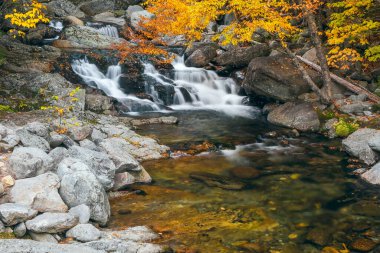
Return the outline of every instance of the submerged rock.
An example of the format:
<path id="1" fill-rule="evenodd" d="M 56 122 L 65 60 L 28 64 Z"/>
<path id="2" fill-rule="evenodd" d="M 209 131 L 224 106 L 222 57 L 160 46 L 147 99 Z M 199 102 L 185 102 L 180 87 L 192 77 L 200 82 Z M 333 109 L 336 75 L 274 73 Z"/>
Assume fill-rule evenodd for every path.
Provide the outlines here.
<path id="1" fill-rule="evenodd" d="M 197 172 L 199 173 L 192 173 L 188 176 L 193 179 L 198 180 L 211 187 L 218 187 L 227 190 L 240 190 L 246 187 L 246 184 L 245 184 L 241 182 L 230 179 L 230 178 L 214 174 L 202 172 Z"/>
<path id="2" fill-rule="evenodd" d="M 379 130 L 364 128 L 366 129 L 359 129 L 342 141 L 343 147 L 345 151 L 349 153 L 349 154 L 358 158 L 368 165 L 372 165 L 378 160 L 378 156 L 375 151 L 373 151 L 369 145 L 369 141 L 380 132 Z"/>
<path id="3" fill-rule="evenodd" d="M 278 107 L 271 111 L 268 115 L 268 121 L 273 124 L 287 127 L 296 129 L 300 131 L 312 131 L 314 132 L 319 130 L 320 126 L 320 122 L 317 114 L 314 108 L 310 103 L 298 103 L 289 102 Z"/>
<path id="4" fill-rule="evenodd" d="M 356 250 L 362 252 L 366 252 L 370 251 L 376 247 L 377 243 L 370 239 L 364 238 L 359 238 L 355 240 L 350 244 L 350 247 L 354 250 Z"/>
<path id="5" fill-rule="evenodd" d="M 104 231 L 102 237 L 102 239 L 118 239 L 132 241 L 141 242 L 145 242 L 154 240 L 159 238 L 159 235 L 154 232 L 149 228 L 145 226 L 137 226 L 135 227 L 131 227 L 127 229 L 118 231 Z"/>

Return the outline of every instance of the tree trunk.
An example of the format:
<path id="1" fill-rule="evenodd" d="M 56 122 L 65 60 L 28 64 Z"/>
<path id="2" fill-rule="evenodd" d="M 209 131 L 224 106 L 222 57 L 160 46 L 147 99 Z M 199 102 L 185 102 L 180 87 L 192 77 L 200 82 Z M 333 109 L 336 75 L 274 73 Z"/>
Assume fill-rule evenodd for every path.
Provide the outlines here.
<path id="1" fill-rule="evenodd" d="M 324 85 L 323 89 L 325 90 L 321 92 L 325 92 L 327 97 L 328 97 L 330 101 L 333 97 L 332 93 L 332 89 L 333 83 L 331 78 L 329 69 L 326 57 L 320 36 L 319 37 L 317 25 L 314 14 L 309 11 L 306 7 L 303 7 L 303 12 L 307 22 L 311 35 L 312 41 L 314 45 L 316 50 L 316 54 L 320 64 L 321 68 L 321 72 Z"/>

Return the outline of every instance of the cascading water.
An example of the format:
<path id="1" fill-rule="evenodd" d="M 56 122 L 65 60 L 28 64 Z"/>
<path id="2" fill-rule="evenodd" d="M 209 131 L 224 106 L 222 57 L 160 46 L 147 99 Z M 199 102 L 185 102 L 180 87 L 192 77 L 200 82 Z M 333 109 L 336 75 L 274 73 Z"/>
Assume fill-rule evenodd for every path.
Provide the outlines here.
<path id="1" fill-rule="evenodd" d="M 130 109 L 130 111 L 156 111 L 161 109 L 154 103 L 146 99 L 140 99 L 134 96 L 125 94 L 120 88 L 119 83 L 119 79 L 121 75 L 121 68 L 119 65 L 115 65 L 109 66 L 106 74 L 105 75 L 98 69 L 96 65 L 89 62 L 87 58 L 79 60 L 75 60 L 72 64 L 73 71 L 81 77 L 85 83 L 91 87 L 95 88 L 100 89 L 108 96 L 112 97 L 116 99 Z"/>
<path id="2" fill-rule="evenodd" d="M 118 31 L 116 27 L 110 25 L 106 25 L 106 26 L 101 27 L 97 29 L 99 33 L 100 33 L 107 36 L 115 38 L 119 38 L 119 36 Z"/>
<path id="3" fill-rule="evenodd" d="M 74 72 L 80 76 L 84 81 L 89 86 L 103 90 L 108 96 L 113 97 L 128 107 L 130 112 L 153 111 L 159 111 L 166 106 L 174 110 L 193 110 L 200 109 L 221 111 L 227 114 L 236 116 L 251 117 L 253 112 L 258 112 L 254 107 L 242 105 L 244 97 L 237 95 L 237 86 L 233 79 L 220 77 L 213 71 L 190 67 L 185 66 L 183 57 L 177 57 L 173 63 L 174 71 L 174 79 L 171 79 L 161 74 L 149 63 L 144 64 L 145 69 L 144 74 L 155 81 L 146 81 L 145 88 L 145 92 L 150 95 L 153 101 L 145 99 L 140 99 L 132 95 L 124 93 L 120 87 L 119 80 L 121 74 L 121 67 L 117 65 L 110 66 L 105 76 L 95 65 L 88 62 L 87 58 L 74 61 L 72 65 Z M 158 89 L 163 90 L 167 93 L 173 92 L 171 102 L 164 102 L 164 99 Z"/>

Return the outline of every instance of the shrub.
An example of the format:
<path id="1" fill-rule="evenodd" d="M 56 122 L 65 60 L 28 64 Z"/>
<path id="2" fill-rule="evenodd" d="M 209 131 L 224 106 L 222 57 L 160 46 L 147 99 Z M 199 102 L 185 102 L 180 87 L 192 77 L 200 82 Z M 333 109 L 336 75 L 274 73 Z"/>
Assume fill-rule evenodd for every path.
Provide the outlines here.
<path id="1" fill-rule="evenodd" d="M 351 121 L 348 119 L 346 119 L 340 118 L 338 122 L 334 125 L 337 136 L 342 137 L 346 137 L 357 130 L 359 128 L 359 124 L 353 121 Z"/>

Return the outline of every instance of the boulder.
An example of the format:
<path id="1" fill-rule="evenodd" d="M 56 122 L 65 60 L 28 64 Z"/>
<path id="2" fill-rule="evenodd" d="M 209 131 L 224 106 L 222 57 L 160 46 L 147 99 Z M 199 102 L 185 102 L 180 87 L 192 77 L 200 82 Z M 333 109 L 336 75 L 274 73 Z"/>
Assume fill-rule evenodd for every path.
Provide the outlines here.
<path id="1" fill-rule="evenodd" d="M 363 128 L 357 130 L 345 139 L 342 142 L 344 150 L 351 155 L 358 158 L 365 163 L 369 165 L 375 164 L 378 159 L 378 154 L 374 151 L 373 151 L 369 145 L 369 141 L 375 136 L 377 136 L 380 132 L 379 130 L 371 129 L 367 128 Z"/>
<path id="2" fill-rule="evenodd" d="M 30 231 L 28 233 L 31 238 L 36 241 L 40 242 L 44 242 L 58 244 L 58 240 L 56 239 L 54 235 L 47 233 L 34 233 Z"/>
<path id="3" fill-rule="evenodd" d="M 81 141 L 85 139 L 89 136 L 91 135 L 92 131 L 92 127 L 88 126 L 73 126 L 75 127 L 70 127 L 69 132 L 69 136 L 75 141 Z"/>
<path id="4" fill-rule="evenodd" d="M 84 26 L 85 25 L 83 21 L 80 19 L 74 16 L 66 16 L 65 18 L 64 16 L 64 21 L 65 25 Z"/>
<path id="5" fill-rule="evenodd" d="M 368 182 L 372 184 L 380 184 L 380 163 L 378 163 L 375 165 L 369 170 L 362 174 L 361 175 L 362 178 Z"/>
<path id="6" fill-rule="evenodd" d="M 320 126 L 320 122 L 317 114 L 313 106 L 309 103 L 300 103 L 288 102 L 276 108 L 269 113 L 267 118 L 270 123 L 277 125 L 296 129 L 300 131 L 310 131 L 315 132 L 319 130 Z"/>
<path id="7" fill-rule="evenodd" d="M 141 6 L 137 5 L 132 5 L 128 7 L 126 11 L 126 18 L 129 20 L 131 20 L 131 17 L 134 12 L 137 12 L 144 11 L 144 10 Z"/>
<path id="8" fill-rule="evenodd" d="M 93 20 L 99 22 L 111 24 L 116 25 L 122 27 L 126 24 L 126 22 L 124 18 L 119 18 L 115 17 L 115 14 L 111 12 L 104 12 L 99 14 L 98 14 L 93 17 Z"/>
<path id="9" fill-rule="evenodd" d="M 78 218 L 68 213 L 53 213 L 47 212 L 37 216 L 33 219 L 26 222 L 27 229 L 33 232 L 38 233 L 57 233 L 65 231 L 77 225 L 78 223 Z"/>
<path id="10" fill-rule="evenodd" d="M 153 14 L 148 12 L 149 11 L 144 10 L 142 11 L 133 12 L 131 15 L 130 20 L 131 25 L 134 29 L 139 30 L 140 28 L 140 22 L 143 22 L 144 19 L 151 19 L 155 16 Z"/>
<path id="11" fill-rule="evenodd" d="M 67 0 L 53 0 L 46 4 L 48 8 L 48 11 L 58 17 L 63 17 L 71 15 L 77 18 L 84 18 L 85 14 L 75 5 L 71 2 Z"/>
<path id="12" fill-rule="evenodd" d="M 96 29 L 91 27 L 81 26 L 71 26 L 64 30 L 62 34 L 63 38 L 75 44 L 71 45 L 76 46 L 82 48 L 92 48 L 105 49 L 110 48 L 113 44 L 121 42 L 125 40 L 107 36 L 102 34 Z"/>
<path id="13" fill-rule="evenodd" d="M 91 170 L 96 177 L 106 190 L 112 189 L 113 185 L 113 181 L 116 169 L 115 165 L 108 155 L 104 153 L 95 151 L 77 146 L 72 146 L 69 150 L 70 156 L 78 159 L 87 165 Z"/>
<path id="14" fill-rule="evenodd" d="M 20 140 L 20 138 L 18 135 L 14 134 L 10 134 L 4 137 L 3 137 L 0 143 L 0 151 L 7 152 L 9 151 L 19 144 Z"/>
<path id="15" fill-rule="evenodd" d="M 48 124 L 41 123 L 39 122 L 31 122 L 26 125 L 25 128 L 29 133 L 36 135 L 45 139 L 47 139 L 49 135 L 49 128 Z"/>
<path id="16" fill-rule="evenodd" d="M 111 110 L 113 108 L 113 104 L 111 98 L 106 96 L 94 94 L 86 94 L 86 109 L 95 112 L 99 112 L 97 113 L 103 112 L 107 110 Z"/>
<path id="17" fill-rule="evenodd" d="M 97 151 L 99 151 L 99 149 L 94 142 L 91 141 L 87 139 L 86 139 L 82 141 L 80 141 L 79 145 L 80 143 L 80 147 L 81 147 L 92 150 Z"/>
<path id="18" fill-rule="evenodd" d="M 316 64 L 319 64 L 319 62 L 316 52 L 316 50 L 317 49 L 313 48 L 309 50 L 304 53 L 302 57 Z"/>
<path id="19" fill-rule="evenodd" d="M 216 47 L 212 45 L 207 45 L 203 47 L 201 47 L 196 50 L 186 59 L 185 64 L 186 66 L 193 67 L 197 67 L 199 68 L 204 67 L 210 63 L 217 55 L 217 47 Z"/>
<path id="20" fill-rule="evenodd" d="M 73 207 L 69 210 L 69 213 L 77 217 L 78 217 L 80 225 L 81 224 L 85 224 L 89 222 L 91 214 L 91 210 L 90 209 L 87 205 L 83 204 L 80 204 L 80 205 Z"/>
<path id="21" fill-rule="evenodd" d="M 69 156 L 69 153 L 67 149 L 62 147 L 58 147 L 50 151 L 49 155 L 53 160 L 54 167 L 55 171 L 59 163 L 63 160 Z"/>
<path id="22" fill-rule="evenodd" d="M 93 172 L 87 165 L 76 159 L 68 158 L 61 162 L 61 163 L 58 167 L 58 174 L 61 179 L 61 186 L 59 190 L 60 193 L 65 202 L 71 207 L 77 207 L 78 205 L 85 204 L 90 208 L 91 213 L 90 218 L 103 226 L 107 223 L 110 216 L 110 207 L 107 195 L 103 187 L 99 182 L 93 173 Z"/>
<path id="23" fill-rule="evenodd" d="M 26 226 L 24 222 L 18 224 L 14 227 L 13 231 L 16 237 L 19 238 L 23 237 L 26 233 L 27 231 Z"/>
<path id="24" fill-rule="evenodd" d="M 231 68 L 240 68 L 248 66 L 253 59 L 259 57 L 269 56 L 270 52 L 269 47 L 265 44 L 257 44 L 259 45 L 254 45 L 250 47 L 233 47 L 232 49 L 225 52 L 219 56 L 214 60 L 217 65 L 222 66 L 227 66 Z"/>
<path id="25" fill-rule="evenodd" d="M 248 95 L 261 95 L 276 100 L 284 102 L 296 100 L 301 94 L 306 93 L 310 91 L 308 84 L 303 80 L 301 72 L 296 68 L 289 57 L 281 55 L 276 56 L 254 58 L 248 66 L 246 77 L 243 83 L 243 87 Z M 311 70 L 307 71 L 315 83 L 319 85 L 322 84 L 322 80 L 319 74 Z"/>
<path id="26" fill-rule="evenodd" d="M 86 2 L 81 5 L 80 8 L 83 12 L 90 16 L 93 16 L 97 14 L 109 11 L 113 11 L 115 7 L 114 1 L 108 0 L 107 1 L 101 0 L 91 0 L 93 1 Z"/>
<path id="27" fill-rule="evenodd" d="M 16 131 L 16 133 L 20 138 L 22 144 L 26 147 L 35 147 L 41 149 L 46 152 L 49 152 L 50 148 L 50 146 L 48 142 L 43 138 L 39 136 L 30 133 L 30 132 L 25 129 L 20 129 Z"/>
<path id="28" fill-rule="evenodd" d="M 370 147 L 372 149 L 378 152 L 380 152 L 380 131 L 379 131 L 369 140 L 368 144 Z"/>
<path id="29" fill-rule="evenodd" d="M 58 189 L 60 186 L 60 181 L 57 175 L 53 173 L 49 172 L 32 178 L 16 180 L 14 185 L 9 192 L 9 196 L 10 202 L 21 204 L 25 205 L 40 212 L 66 212 L 68 209 L 66 205 L 63 201 L 61 197 L 58 193 Z"/>
<path id="30" fill-rule="evenodd" d="M 66 232 L 66 237 L 70 237 L 73 238 L 78 241 L 84 242 L 88 242 L 98 240 L 101 236 L 101 232 L 91 224 L 79 224 Z"/>
<path id="31" fill-rule="evenodd" d="M 16 179 L 22 179 L 36 176 L 47 172 L 52 170 L 54 165 L 52 158 L 42 150 L 38 148 L 34 147 L 20 147 L 15 149 L 9 159 L 9 162 L 12 173 L 15 175 Z"/>
<path id="32" fill-rule="evenodd" d="M 24 205 L 11 203 L 0 204 L 0 217 L 1 221 L 5 223 L 6 225 L 11 226 L 18 224 L 18 223 L 26 221 L 33 218 L 37 215 L 38 211 L 34 210 L 31 209 Z"/>
<path id="33" fill-rule="evenodd" d="M 114 191 L 118 191 L 123 189 L 128 186 L 135 183 L 136 181 L 135 177 L 131 175 L 131 174 L 127 172 L 122 172 L 124 173 L 117 173 L 115 176 L 115 181 L 113 189 Z"/>
<path id="34" fill-rule="evenodd" d="M 100 147 L 107 152 L 107 153 L 111 159 L 115 164 L 116 168 L 116 173 L 119 173 L 127 171 L 137 171 L 141 170 L 141 169 L 137 160 L 132 156 L 128 153 L 129 149 L 128 147 L 128 143 L 123 139 L 119 138 L 108 138 L 110 139 L 106 139 L 100 143 Z"/>

